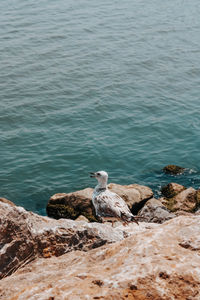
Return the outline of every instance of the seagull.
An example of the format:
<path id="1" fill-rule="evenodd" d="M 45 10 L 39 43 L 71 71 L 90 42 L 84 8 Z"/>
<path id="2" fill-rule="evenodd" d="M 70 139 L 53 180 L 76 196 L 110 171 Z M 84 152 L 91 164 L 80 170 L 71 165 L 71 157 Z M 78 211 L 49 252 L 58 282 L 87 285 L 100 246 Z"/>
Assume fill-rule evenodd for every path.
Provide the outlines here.
<path id="1" fill-rule="evenodd" d="M 138 224 L 139 225 L 138 221 L 137 220 L 138 217 L 133 216 L 129 208 L 125 202 L 120 196 L 115 193 L 110 191 L 107 187 L 108 174 L 104 171 L 99 171 L 94 173 L 90 173 L 90 177 L 95 178 L 97 179 L 98 183 L 93 192 L 92 201 L 94 207 L 96 212 L 97 217 L 99 217 L 102 221 L 103 223 L 106 219 L 108 221 L 112 221 L 112 225 L 113 227 L 113 222 L 117 220 L 122 220 L 124 225 L 127 225 L 129 221 L 130 222 L 132 221 Z"/>

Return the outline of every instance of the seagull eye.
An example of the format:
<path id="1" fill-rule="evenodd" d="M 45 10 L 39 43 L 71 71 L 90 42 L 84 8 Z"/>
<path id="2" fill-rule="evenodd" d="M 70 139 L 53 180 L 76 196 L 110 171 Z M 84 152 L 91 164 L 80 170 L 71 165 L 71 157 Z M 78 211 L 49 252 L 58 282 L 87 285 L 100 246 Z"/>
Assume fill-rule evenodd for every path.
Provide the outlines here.
<path id="1" fill-rule="evenodd" d="M 97 173 L 98 176 L 100 176 L 100 173 Z"/>

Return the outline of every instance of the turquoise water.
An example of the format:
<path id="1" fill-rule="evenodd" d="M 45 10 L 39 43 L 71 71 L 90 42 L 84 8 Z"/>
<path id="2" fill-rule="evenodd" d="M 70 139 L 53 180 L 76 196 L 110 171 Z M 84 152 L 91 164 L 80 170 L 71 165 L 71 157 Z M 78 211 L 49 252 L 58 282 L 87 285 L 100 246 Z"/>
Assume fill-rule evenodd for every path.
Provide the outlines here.
<path id="1" fill-rule="evenodd" d="M 198 0 L 183 1 L 177 0 L 159 1 L 130 0 L 122 1 L 56 0 L 29 1 L 21 0 L 1 0 L 0 5 L 0 132 L 0 196 L 5 197 L 26 208 L 44 215 L 46 204 L 51 195 L 58 192 L 69 192 L 89 186 L 93 187 L 95 183 L 88 175 L 89 171 L 106 170 L 110 175 L 110 181 L 125 184 L 135 183 L 149 185 L 158 194 L 161 185 L 173 181 L 198 188 L 200 184 L 199 152 L 200 143 L 200 4 Z M 166 176 L 160 171 L 169 162 L 189 168 L 185 174 L 177 177 Z"/>

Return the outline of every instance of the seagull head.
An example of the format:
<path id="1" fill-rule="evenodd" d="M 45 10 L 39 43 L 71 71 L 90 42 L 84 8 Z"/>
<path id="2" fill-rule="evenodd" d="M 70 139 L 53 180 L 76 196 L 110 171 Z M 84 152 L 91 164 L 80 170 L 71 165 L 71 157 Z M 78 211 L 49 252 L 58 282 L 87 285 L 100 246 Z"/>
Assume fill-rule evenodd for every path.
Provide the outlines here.
<path id="1" fill-rule="evenodd" d="M 99 185 L 102 185 L 100 186 L 107 184 L 108 177 L 108 173 L 104 171 L 99 171 L 94 173 L 92 172 L 90 173 L 90 177 L 95 178 L 98 180 Z"/>

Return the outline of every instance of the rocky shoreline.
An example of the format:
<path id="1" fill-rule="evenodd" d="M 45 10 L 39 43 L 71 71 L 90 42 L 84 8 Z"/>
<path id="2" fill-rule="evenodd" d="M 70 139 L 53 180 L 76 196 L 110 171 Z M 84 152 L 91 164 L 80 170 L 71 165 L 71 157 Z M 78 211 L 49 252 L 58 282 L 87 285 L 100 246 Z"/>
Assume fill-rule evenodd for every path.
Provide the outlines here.
<path id="1" fill-rule="evenodd" d="M 197 212 L 200 207 L 200 190 L 196 190 L 192 187 L 188 188 L 173 182 L 161 188 L 161 197 L 158 199 L 154 198 L 153 192 L 149 187 L 136 184 L 126 185 L 122 185 L 111 183 L 108 186 L 109 189 L 117 194 L 124 199 L 133 214 L 143 217 L 146 222 L 162 223 L 179 215 L 189 215 Z M 65 193 L 59 193 L 52 196 L 47 205 L 47 214 L 49 217 L 57 219 L 64 218 L 75 220 L 81 218 L 89 222 L 98 222 L 95 212 L 92 205 L 92 195 L 93 189 L 87 187 L 86 189 L 67 194 Z"/>
<path id="2" fill-rule="evenodd" d="M 117 221 L 113 228 L 110 223 L 100 224 L 96 217 L 91 203 L 92 189 L 88 188 L 68 194 L 57 194 L 51 197 L 47 206 L 47 214 L 53 218 L 40 216 L 15 205 L 10 201 L 4 198 L 0 198 L 0 299 L 12 300 L 17 299 L 42 299 L 46 300 L 75 299 L 110 299 L 163 300 L 180 299 L 195 300 L 200 299 L 200 278 L 199 274 L 200 258 L 200 191 L 171 182 L 161 189 L 162 194 L 159 199 L 155 199 L 152 190 L 148 187 L 135 184 L 124 186 L 112 183 L 109 188 L 120 195 L 127 203 L 133 213 L 144 218 L 140 224 L 130 223 L 127 227 Z"/>

